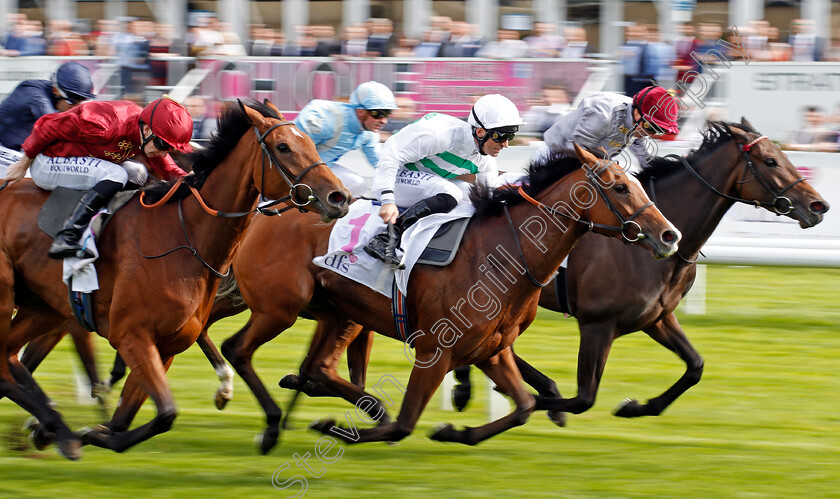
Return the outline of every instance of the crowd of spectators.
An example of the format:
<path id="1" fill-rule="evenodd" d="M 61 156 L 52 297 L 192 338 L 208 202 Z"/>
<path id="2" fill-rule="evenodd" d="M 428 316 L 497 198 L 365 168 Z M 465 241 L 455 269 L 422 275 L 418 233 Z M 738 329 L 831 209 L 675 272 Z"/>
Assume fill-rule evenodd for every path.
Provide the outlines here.
<path id="1" fill-rule="evenodd" d="M 803 111 L 801 124 L 792 134 L 785 148 L 792 150 L 827 152 L 840 152 L 840 103 L 837 103 L 831 115 L 825 108 L 818 106 L 808 106 Z"/>

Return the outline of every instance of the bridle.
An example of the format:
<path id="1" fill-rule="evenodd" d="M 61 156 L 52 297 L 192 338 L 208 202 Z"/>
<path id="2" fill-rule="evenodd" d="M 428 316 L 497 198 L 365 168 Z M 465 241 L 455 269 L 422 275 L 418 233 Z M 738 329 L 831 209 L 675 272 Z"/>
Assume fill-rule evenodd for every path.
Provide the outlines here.
<path id="1" fill-rule="evenodd" d="M 609 232 L 618 232 L 626 245 L 644 239 L 641 227 L 634 219 L 640 215 L 643 211 L 654 204 L 651 200 L 639 208 L 631 215 L 625 218 L 608 196 L 602 185 L 594 179 L 610 166 L 610 162 L 605 162 L 597 171 L 587 170 L 587 180 L 595 189 L 600 198 L 606 203 L 608 208 L 622 224 L 619 226 L 596 223 L 592 221 L 574 217 L 566 213 L 561 212 L 535 199 L 525 192 L 520 185 L 516 192 L 524 199 L 531 204 L 556 216 L 567 218 L 587 226 L 587 230 L 599 229 Z M 527 265 L 517 231 L 509 212 L 506 203 L 503 209 L 513 233 L 518 252 L 526 274 L 534 285 L 538 287 L 545 287 L 553 277 L 544 283 L 537 280 L 531 273 Z M 635 238 L 629 235 L 629 228 L 636 228 Z"/>
<path id="2" fill-rule="evenodd" d="M 265 141 L 270 132 L 281 126 L 294 125 L 292 121 L 282 121 L 273 125 L 261 134 L 256 126 L 254 126 L 255 135 L 263 153 L 260 197 L 263 201 L 258 203 L 254 210 L 243 212 L 224 212 L 210 208 L 204 201 L 196 187 L 188 186 L 204 211 L 213 216 L 223 218 L 233 218 L 246 216 L 252 213 L 258 213 L 269 216 L 278 215 L 295 207 L 302 212 L 306 211 L 302 208 L 316 199 L 310 186 L 301 182 L 302 178 L 312 169 L 321 165 L 327 165 L 322 161 L 316 162 L 308 166 L 299 174 L 295 176 L 277 159 Z M 265 185 L 266 157 L 269 161 L 269 165 L 275 167 L 290 187 L 289 195 L 273 200 L 265 200 L 262 194 Z M 199 261 L 206 268 L 216 277 L 223 278 L 229 275 L 230 269 L 224 274 L 215 269 L 199 254 L 197 249 L 192 246 L 184 219 L 182 208 L 182 199 L 178 200 L 179 221 L 187 244 L 177 247 L 158 255 L 152 256 L 141 255 L 147 259 L 157 259 L 168 255 L 178 250 L 185 249 L 190 251 Z M 144 203 L 145 192 L 141 192 L 140 204 L 146 208 L 154 208 L 163 204 L 176 192 L 185 178 L 181 176 L 162 199 L 150 205 Z M 296 195 L 296 189 L 302 186 L 311 191 L 305 202 L 300 202 Z M 288 206 L 278 210 L 269 210 L 268 208 L 290 200 L 295 206 Z"/>
<path id="3" fill-rule="evenodd" d="M 294 126 L 294 122 L 290 121 L 281 121 L 268 128 L 265 132 L 261 134 L 256 126 L 254 126 L 254 131 L 263 153 L 260 198 L 265 199 L 262 194 L 264 190 L 266 166 L 266 158 L 268 158 L 270 166 L 275 167 L 290 187 L 289 195 L 282 198 L 270 201 L 268 204 L 258 204 L 256 211 L 265 214 L 274 215 L 290 209 L 290 207 L 280 210 L 273 210 L 266 213 L 262 210 L 271 206 L 287 201 L 291 201 L 301 212 L 305 211 L 303 207 L 316 200 L 313 194 L 312 188 L 308 185 L 300 182 L 304 176 L 315 167 L 322 165 L 326 166 L 325 162 L 321 161 L 313 163 L 308 166 L 299 174 L 295 176 L 279 161 L 265 141 L 266 137 L 274 130 L 279 127 L 289 125 Z M 306 198 L 306 202 L 300 202 L 296 196 L 298 187 L 305 187 L 310 193 Z"/>
<path id="4" fill-rule="evenodd" d="M 786 215 L 797 209 L 789 198 L 783 195 L 792 187 L 805 180 L 804 176 L 798 178 L 779 191 L 756 166 L 749 153 L 752 147 L 769 137 L 761 135 L 747 144 L 739 144 L 727 125 L 726 130 L 736 143 L 745 163 L 743 179 L 746 179 L 748 170 L 766 191 L 775 197 L 772 202 L 752 200 L 726 194 L 717 189 L 705 179 L 688 163 L 684 157 L 674 154 L 664 156 L 668 158 L 677 158 L 687 170 L 705 187 L 719 196 L 732 201 L 740 202 L 758 207 L 764 207 L 772 210 L 779 215 Z M 751 180 L 740 180 L 739 185 Z"/>

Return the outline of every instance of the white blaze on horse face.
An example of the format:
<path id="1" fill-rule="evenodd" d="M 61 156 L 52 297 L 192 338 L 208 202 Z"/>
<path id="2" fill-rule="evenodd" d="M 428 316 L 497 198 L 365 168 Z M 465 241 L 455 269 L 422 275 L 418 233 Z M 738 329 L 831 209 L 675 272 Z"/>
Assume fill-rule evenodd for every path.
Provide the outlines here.
<path id="1" fill-rule="evenodd" d="M 296 135 L 301 138 L 304 138 L 300 131 L 295 127 L 291 127 L 291 131 Z"/>

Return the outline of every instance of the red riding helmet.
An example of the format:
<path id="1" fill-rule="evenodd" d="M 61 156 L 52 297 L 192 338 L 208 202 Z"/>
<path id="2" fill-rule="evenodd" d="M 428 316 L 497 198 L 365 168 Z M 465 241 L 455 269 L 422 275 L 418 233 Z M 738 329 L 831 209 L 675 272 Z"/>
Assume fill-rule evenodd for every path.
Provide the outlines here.
<path id="1" fill-rule="evenodd" d="M 638 109 L 644 120 L 653 124 L 669 133 L 675 134 L 679 133 L 677 121 L 679 114 L 679 105 L 672 91 L 670 91 L 658 86 L 651 86 L 643 89 L 633 96 L 633 106 Z"/>
<path id="2" fill-rule="evenodd" d="M 167 96 L 165 96 L 152 102 L 143 109 L 140 116 L 141 120 L 151 128 L 153 134 L 170 145 L 176 150 L 184 152 L 193 152 L 189 143 L 191 139 L 193 130 L 193 119 L 185 107 Z"/>

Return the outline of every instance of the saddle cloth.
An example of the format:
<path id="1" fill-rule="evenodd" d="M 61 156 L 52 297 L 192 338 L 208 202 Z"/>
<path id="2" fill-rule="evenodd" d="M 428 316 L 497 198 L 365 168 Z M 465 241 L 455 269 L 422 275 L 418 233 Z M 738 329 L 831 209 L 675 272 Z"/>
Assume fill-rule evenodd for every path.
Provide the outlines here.
<path id="1" fill-rule="evenodd" d="M 468 203 L 463 203 L 448 213 L 430 215 L 420 220 L 403 234 L 401 247 L 405 250 L 404 255 L 405 270 L 397 270 L 369 256 L 363 249 L 366 243 L 386 227 L 379 215 L 380 206 L 367 199 L 359 199 L 352 204 L 348 215 L 336 221 L 330 236 L 327 254 L 313 259 L 314 264 L 337 273 L 391 298 L 394 281 L 401 292 L 407 294 L 408 279 L 414 266 L 440 227 L 444 224 L 451 221 L 470 218 L 474 212 L 474 207 Z M 398 249 L 398 256 L 404 254 Z"/>

